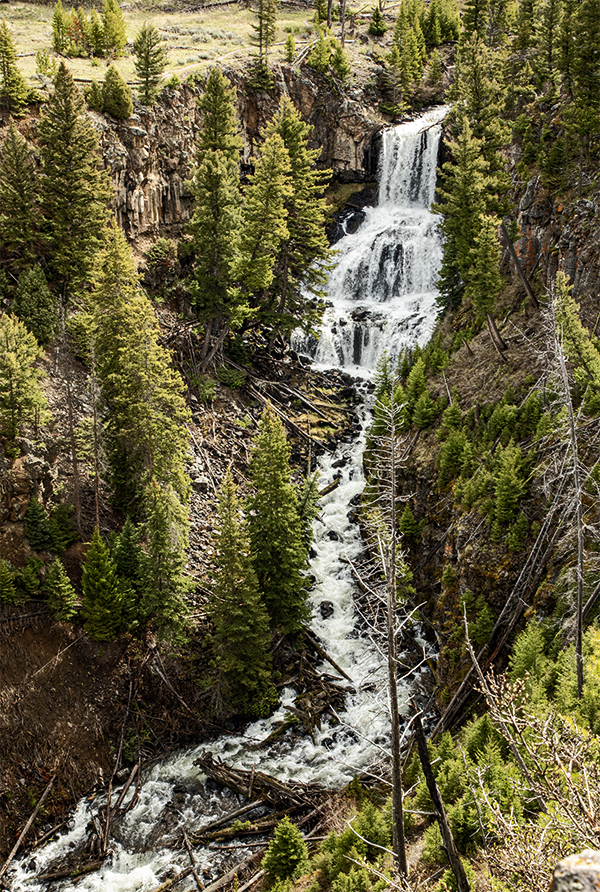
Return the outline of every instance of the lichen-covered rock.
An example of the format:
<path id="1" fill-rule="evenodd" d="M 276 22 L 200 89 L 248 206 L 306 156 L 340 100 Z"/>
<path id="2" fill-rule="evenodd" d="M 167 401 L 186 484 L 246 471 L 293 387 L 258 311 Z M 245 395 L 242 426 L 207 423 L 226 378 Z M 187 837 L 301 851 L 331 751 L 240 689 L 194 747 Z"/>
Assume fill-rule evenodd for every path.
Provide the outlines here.
<path id="1" fill-rule="evenodd" d="M 579 853 L 570 856 L 560 861 L 555 870 L 549 892 L 596 892 L 600 884 L 600 851 L 587 849 Z"/>

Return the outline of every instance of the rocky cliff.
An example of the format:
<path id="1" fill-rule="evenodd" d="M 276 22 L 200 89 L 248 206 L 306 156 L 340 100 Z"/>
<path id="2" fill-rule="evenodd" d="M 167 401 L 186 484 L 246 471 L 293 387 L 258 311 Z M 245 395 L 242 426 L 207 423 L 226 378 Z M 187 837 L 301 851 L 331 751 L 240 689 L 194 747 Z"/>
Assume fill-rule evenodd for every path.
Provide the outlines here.
<path id="1" fill-rule="evenodd" d="M 92 112 L 101 135 L 101 148 L 115 187 L 115 212 L 119 223 L 131 239 L 179 233 L 191 214 L 191 196 L 186 186 L 191 171 L 196 137 L 202 122 L 197 102 L 202 86 L 185 84 L 177 88 L 166 88 L 153 108 L 137 105 L 134 114 L 127 121 L 119 122 Z M 322 76 L 307 68 L 294 69 L 288 66 L 278 66 L 274 72 L 274 87 L 269 93 L 253 89 L 238 72 L 226 72 L 236 87 L 238 112 L 244 144 L 244 163 L 251 164 L 259 139 L 260 130 L 276 111 L 282 96 L 288 95 L 300 111 L 304 120 L 313 126 L 312 147 L 321 147 L 320 166 L 332 169 L 336 178 L 343 182 L 361 182 L 373 175 L 377 163 L 372 139 L 382 125 L 379 114 L 360 91 L 340 92 Z"/>

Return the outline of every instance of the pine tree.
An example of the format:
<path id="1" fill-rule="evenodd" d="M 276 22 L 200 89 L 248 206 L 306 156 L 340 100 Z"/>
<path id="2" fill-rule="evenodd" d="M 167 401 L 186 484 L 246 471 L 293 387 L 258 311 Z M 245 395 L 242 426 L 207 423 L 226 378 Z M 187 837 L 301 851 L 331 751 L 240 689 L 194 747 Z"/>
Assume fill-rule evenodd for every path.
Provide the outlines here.
<path id="1" fill-rule="evenodd" d="M 247 714 L 263 715 L 267 708 L 275 702 L 277 695 L 271 683 L 269 617 L 261 600 L 257 579 L 252 563 L 247 528 L 241 517 L 235 484 L 229 470 L 221 490 L 215 539 L 216 567 L 212 581 L 209 614 L 214 627 L 214 646 L 224 699 L 235 709 Z"/>
<path id="2" fill-rule="evenodd" d="M 288 235 L 282 239 L 274 266 L 274 279 L 268 302 L 261 303 L 258 319 L 287 336 L 296 326 L 310 330 L 320 319 L 318 311 L 309 312 L 306 295 L 321 296 L 327 276 L 331 254 L 326 234 L 326 222 L 329 211 L 323 195 L 329 176 L 316 169 L 315 165 L 319 150 L 307 148 L 312 127 L 304 123 L 290 99 L 283 97 L 278 112 L 263 133 L 267 139 L 273 134 L 279 134 L 289 158 L 291 191 L 285 202 Z"/>
<path id="3" fill-rule="evenodd" d="M 323 74 L 327 72 L 332 55 L 330 41 L 322 28 L 319 28 L 316 42 L 313 46 L 307 60 L 308 64 L 317 71 Z"/>
<path id="4" fill-rule="evenodd" d="M 407 503 L 398 521 L 398 529 L 405 539 L 416 539 L 420 537 L 421 533 L 420 525 L 416 519 L 409 503 Z"/>
<path id="5" fill-rule="evenodd" d="M 461 121 L 463 114 L 469 123 L 473 137 L 481 142 L 481 151 L 489 166 L 490 173 L 495 174 L 497 178 L 497 187 L 500 192 L 507 193 L 510 183 L 504 172 L 504 160 L 501 153 L 510 136 L 510 127 L 503 117 L 504 110 L 507 99 L 507 90 L 502 80 L 502 73 L 500 69 L 501 55 L 486 45 L 476 32 L 469 38 L 461 40 L 457 63 L 457 76 L 453 88 L 460 111 L 457 116 L 457 129 L 461 128 Z"/>
<path id="6" fill-rule="evenodd" d="M 261 148 L 261 155 L 254 172 L 249 178 L 250 183 L 245 195 L 242 232 L 240 242 L 240 257 L 236 270 L 236 278 L 247 293 L 256 294 L 266 291 L 274 280 L 274 265 L 281 245 L 289 236 L 287 221 L 288 212 L 286 204 L 293 194 L 289 154 L 279 133 L 275 132 L 267 137 Z"/>
<path id="7" fill-rule="evenodd" d="M 488 18 L 489 6 L 490 0 L 467 0 L 463 9 L 462 20 L 463 31 L 466 37 L 471 37 L 476 32 L 483 41 L 487 34 Z"/>
<path id="8" fill-rule="evenodd" d="M 556 311 L 556 322 L 564 348 L 565 353 L 573 365 L 575 381 L 586 394 L 586 404 L 593 404 L 600 394 L 600 352 L 597 340 L 581 322 L 579 311 L 580 307 L 571 295 L 571 286 L 564 272 L 558 271 L 554 287 Z"/>
<path id="9" fill-rule="evenodd" d="M 85 632 L 96 642 L 111 640 L 116 636 L 121 625 L 123 596 L 114 564 L 97 528 L 96 527 L 83 566 L 82 585 L 83 603 L 82 612 Z"/>
<path id="10" fill-rule="evenodd" d="M 563 84 L 568 94 L 572 97 L 573 79 L 573 67 L 576 54 L 575 36 L 576 26 L 576 15 L 579 4 L 578 0 L 563 0 L 563 6 L 558 39 L 558 66 L 563 78 Z"/>
<path id="11" fill-rule="evenodd" d="M 499 219 L 488 215 L 481 215 L 477 222 L 477 233 L 474 238 L 474 244 L 471 252 L 472 262 L 467 274 L 466 280 L 465 297 L 471 300 L 481 316 L 492 313 L 503 284 L 502 277 L 499 270 L 499 265 L 501 257 L 501 250 L 498 238 Z"/>
<path id="12" fill-rule="evenodd" d="M 29 90 L 23 76 L 19 70 L 16 61 L 16 51 L 9 27 L 3 18 L 0 24 L 0 104 L 4 105 L 12 115 L 20 115 L 28 100 Z"/>
<path id="13" fill-rule="evenodd" d="M 17 598 L 15 603 L 21 605 L 26 603 L 37 595 L 40 590 L 40 569 L 43 565 L 39 559 L 30 556 L 25 566 L 18 569 L 15 573 L 14 580 L 17 592 Z"/>
<path id="14" fill-rule="evenodd" d="M 432 209 L 443 216 L 439 227 L 445 238 L 443 258 L 438 285 L 440 292 L 439 302 L 442 308 L 454 308 L 460 304 L 469 270 L 472 265 L 472 250 L 480 216 L 496 208 L 493 179 L 489 175 L 489 164 L 483 156 L 481 142 L 472 135 L 469 123 L 465 120 L 460 134 L 456 142 L 451 143 L 453 161 L 444 163 L 438 189 L 438 201 Z"/>
<path id="15" fill-rule="evenodd" d="M 291 33 L 286 36 L 285 52 L 285 56 L 286 62 L 292 64 L 296 57 L 296 48 L 294 38 Z"/>
<path id="16" fill-rule="evenodd" d="M 95 342 L 98 375 L 108 411 L 106 418 L 106 440 L 115 505 L 125 511 L 138 512 L 147 485 L 152 478 L 175 491 L 185 505 L 189 496 L 189 480 L 184 468 L 188 439 L 186 424 L 189 416 L 182 394 L 183 386 L 180 376 L 171 366 L 168 352 L 158 344 L 159 329 L 152 305 L 139 288 L 138 276 L 122 232 L 114 224 L 109 228 L 106 248 L 99 261 L 96 288 L 93 295 Z"/>
<path id="17" fill-rule="evenodd" d="M 85 88 L 84 93 L 86 102 L 89 109 L 102 113 L 104 112 L 104 101 L 102 85 L 98 83 L 95 79 L 92 79 L 91 84 Z"/>
<path id="18" fill-rule="evenodd" d="M 53 533 L 45 508 L 36 498 L 32 498 L 29 503 L 24 522 L 24 532 L 29 541 L 30 547 L 36 551 L 43 551 L 50 550 L 54 543 Z"/>
<path id="19" fill-rule="evenodd" d="M 435 48 L 430 55 L 427 71 L 427 82 L 433 87 L 440 87 L 443 83 L 443 71 L 439 54 Z"/>
<path id="20" fill-rule="evenodd" d="M 162 41 L 158 29 L 146 21 L 140 29 L 134 40 L 133 47 L 135 55 L 135 70 L 140 85 L 139 92 L 140 100 L 146 105 L 153 105 L 159 90 L 160 82 L 167 63 L 168 50 L 166 44 Z"/>
<path id="21" fill-rule="evenodd" d="M 242 220 L 239 169 L 239 156 L 242 143 L 238 135 L 234 104 L 235 92 L 219 68 L 213 68 L 209 74 L 204 93 L 199 102 L 203 115 L 203 127 L 198 140 L 196 155 L 196 165 L 190 187 L 195 199 L 194 214 L 188 228 L 192 235 L 192 248 L 194 255 L 194 278 L 190 289 L 195 309 L 205 326 L 205 337 L 202 354 L 203 363 L 207 365 L 230 329 L 239 327 L 247 310 L 247 301 L 235 288 L 234 271 L 239 259 L 239 248 Z"/>
<path id="22" fill-rule="evenodd" d="M 495 498 L 494 515 L 495 519 L 498 524 L 506 525 L 512 521 L 516 513 L 519 501 L 525 491 L 525 484 L 521 475 L 522 454 L 518 447 L 508 446 L 502 453 L 498 470 L 495 476 L 494 491 Z"/>
<path id="23" fill-rule="evenodd" d="M 413 424 L 422 429 L 429 427 L 438 413 L 437 406 L 427 388 L 419 397 L 414 407 L 412 418 Z"/>
<path id="24" fill-rule="evenodd" d="M 143 550 L 140 543 L 141 531 L 128 516 L 113 549 L 113 558 L 119 578 L 125 581 L 136 591 L 140 590 L 141 582 L 143 555 Z"/>
<path id="25" fill-rule="evenodd" d="M 12 121 L 2 144 L 2 153 L 0 163 L 0 243 L 7 262 L 10 266 L 20 269 L 32 263 L 40 248 L 38 196 L 39 184 L 32 152 Z"/>
<path id="26" fill-rule="evenodd" d="M 427 389 L 425 370 L 425 364 L 423 358 L 419 357 L 413 366 L 408 376 L 405 391 L 405 399 L 408 410 L 411 416 L 420 397 Z"/>
<path id="27" fill-rule="evenodd" d="M 94 57 L 103 57 L 105 53 L 105 41 L 104 28 L 101 20 L 95 7 L 92 7 L 90 15 L 89 32 L 90 48 Z"/>
<path id="28" fill-rule="evenodd" d="M 102 9 L 103 34 L 105 50 L 113 54 L 118 57 L 122 55 L 127 42 L 126 30 L 122 12 L 117 0 L 103 0 Z"/>
<path id="29" fill-rule="evenodd" d="M 600 0 L 584 0 L 579 6 L 575 17 L 574 38 L 575 52 L 572 65 L 574 106 L 572 110 L 571 127 L 580 137 L 582 148 L 589 160 L 589 142 L 600 126 Z"/>
<path id="30" fill-rule="evenodd" d="M 44 589 L 49 610 L 54 619 L 60 622 L 68 622 L 76 615 L 77 596 L 61 561 L 57 558 L 53 562 L 48 570 L 44 584 Z"/>
<path id="31" fill-rule="evenodd" d="M 563 0 L 544 0 L 536 8 L 536 20 L 534 24 L 534 40 L 536 51 L 534 58 L 536 72 L 541 82 L 548 81 L 553 82 L 556 76 L 560 51 L 560 29 L 563 7 Z"/>
<path id="32" fill-rule="evenodd" d="M 114 65 L 110 65 L 105 75 L 102 86 L 103 112 L 121 120 L 127 119 L 133 113 L 133 101 L 131 89 L 122 77 Z"/>
<path id="33" fill-rule="evenodd" d="M 98 152 L 98 137 L 85 112 L 85 103 L 67 67 L 61 62 L 55 81 L 54 92 L 41 117 L 38 126 L 41 160 L 41 206 L 50 249 L 50 265 L 59 282 L 63 300 L 90 278 L 96 254 L 101 245 L 107 218 L 107 204 L 110 194 L 107 177 L 101 167 L 101 159 Z"/>
<path id="34" fill-rule="evenodd" d="M 0 604 L 14 604 L 17 600 L 17 593 L 14 581 L 14 575 L 10 566 L 6 560 L 0 558 Z"/>
<path id="35" fill-rule="evenodd" d="M 290 820 L 287 814 L 275 829 L 274 836 L 263 858 L 261 866 L 270 882 L 283 881 L 295 879 L 308 869 L 308 851 L 300 831 Z"/>
<path id="36" fill-rule="evenodd" d="M 379 6 L 375 6 L 372 11 L 371 22 L 370 20 L 368 31 L 372 36 L 382 36 L 387 32 L 388 28 L 384 20 Z"/>
<path id="37" fill-rule="evenodd" d="M 38 425 L 47 419 L 47 403 L 39 382 L 44 374 L 33 366 L 42 357 L 43 353 L 35 338 L 17 318 L 5 313 L 0 318 L 0 429 L 10 440 L 19 436 L 25 424 L 31 422 Z"/>
<path id="38" fill-rule="evenodd" d="M 341 43 L 339 40 L 333 40 L 333 52 L 330 64 L 332 70 L 342 83 L 347 83 L 352 73 L 352 67 Z"/>
<path id="39" fill-rule="evenodd" d="M 257 69 L 256 73 L 258 77 L 263 79 L 265 87 L 271 81 L 268 66 L 268 59 L 269 51 L 275 40 L 277 15 L 280 0 L 258 0 L 256 12 L 257 22 L 253 27 L 255 34 L 255 41 L 258 47 Z"/>
<path id="40" fill-rule="evenodd" d="M 185 639 L 187 624 L 187 610 L 184 599 L 186 583 L 183 573 L 185 567 L 189 528 L 187 509 L 178 492 L 170 485 L 152 479 L 146 488 L 144 509 L 146 517 L 145 527 L 147 546 L 142 566 L 143 588 L 143 611 L 146 619 L 151 619 L 159 638 L 179 643 Z"/>
<path id="41" fill-rule="evenodd" d="M 67 34 L 69 23 L 69 17 L 62 4 L 62 0 L 57 0 L 54 9 L 52 23 L 52 35 L 53 33 L 52 48 L 56 54 L 63 54 L 67 47 Z"/>
<path id="42" fill-rule="evenodd" d="M 49 290 L 43 270 L 38 264 L 30 269 L 23 271 L 19 278 L 15 298 L 13 302 L 13 314 L 20 319 L 34 336 L 40 345 L 45 346 L 51 342 L 58 328 L 58 304 L 56 298 Z"/>
<path id="43" fill-rule="evenodd" d="M 248 499 L 247 507 L 251 517 L 250 526 L 251 552 L 260 590 L 273 625 L 286 633 L 298 632 L 308 617 L 306 602 L 306 583 L 303 573 L 306 566 L 308 549 L 303 539 L 303 527 L 298 508 L 298 498 L 292 483 L 289 462 L 290 450 L 282 423 L 269 405 L 265 410 L 259 425 L 259 432 L 251 462 L 250 474 L 255 493 Z"/>

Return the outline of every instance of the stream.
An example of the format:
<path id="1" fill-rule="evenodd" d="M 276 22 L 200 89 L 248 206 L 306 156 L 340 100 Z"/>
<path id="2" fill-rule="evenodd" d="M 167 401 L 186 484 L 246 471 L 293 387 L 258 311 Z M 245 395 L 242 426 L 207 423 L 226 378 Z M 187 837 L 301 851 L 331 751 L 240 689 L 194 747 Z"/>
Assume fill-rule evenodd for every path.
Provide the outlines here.
<path id="1" fill-rule="evenodd" d="M 313 554 L 309 571 L 316 579 L 309 601 L 314 616 L 312 627 L 326 650 L 353 680 L 353 693 L 348 693 L 340 724 L 327 717 L 313 736 L 287 735 L 258 751 L 254 749 L 286 715 L 286 704 L 292 704 L 296 691 L 285 688 L 275 715 L 249 725 L 243 734 L 226 736 L 175 755 L 145 771 L 137 805 L 111 827 L 110 853 L 100 870 L 78 879 L 53 882 L 50 887 L 40 876 L 64 860 L 86 835 L 86 829 L 100 802 L 80 801 L 65 832 L 53 841 L 14 862 L 5 879 L 13 892 L 74 889 L 84 892 L 148 892 L 189 863 L 187 852 L 168 847 L 184 828 L 192 832 L 239 806 L 240 798 L 205 781 L 193 761 L 209 750 L 229 763 L 248 768 L 256 767 L 284 780 L 316 781 L 333 790 L 380 762 L 390 736 L 385 661 L 369 637 L 361 633 L 360 619 L 355 607 L 355 586 L 348 561 L 357 558 L 364 549 L 357 524 L 348 519 L 354 497 L 363 490 L 362 458 L 370 416 L 368 399 L 362 408 L 361 431 L 352 442 L 341 442 L 335 454 L 320 458 L 320 485 L 324 487 L 340 474 L 340 486 L 322 499 L 319 519 L 315 520 Z M 441 259 L 441 241 L 429 209 L 435 189 L 437 154 L 445 108 L 436 108 L 415 120 L 383 131 L 379 178 L 379 205 L 365 210 L 365 219 L 355 233 L 344 236 L 335 246 L 338 252 L 328 287 L 328 304 L 319 341 L 295 336 L 293 349 L 310 356 L 318 369 L 341 368 L 355 377 L 369 380 L 383 348 L 393 357 L 403 346 L 427 343 L 437 313 L 435 284 Z M 220 851 L 213 847 L 195 849 L 199 875 L 206 884 L 252 851 L 242 844 Z M 400 683 L 400 712 L 407 713 L 411 681 Z M 323 600 L 331 603 L 333 613 L 324 619 L 319 608 Z M 196 888 L 191 877 L 177 889 Z"/>

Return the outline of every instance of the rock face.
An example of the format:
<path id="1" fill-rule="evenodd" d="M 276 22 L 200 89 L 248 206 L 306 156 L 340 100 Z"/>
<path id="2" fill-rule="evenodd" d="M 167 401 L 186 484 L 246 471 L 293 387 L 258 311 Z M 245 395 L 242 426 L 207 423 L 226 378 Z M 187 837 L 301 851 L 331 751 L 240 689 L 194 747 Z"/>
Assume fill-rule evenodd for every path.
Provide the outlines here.
<path id="1" fill-rule="evenodd" d="M 155 238 L 160 233 L 178 234 L 191 216 L 192 202 L 186 183 L 190 176 L 194 153 L 194 143 L 202 124 L 197 102 L 202 88 L 185 84 L 176 89 L 165 88 L 155 106 L 148 108 L 137 104 L 133 115 L 124 122 L 114 121 L 96 113 L 91 113 L 100 132 L 101 150 L 115 187 L 115 212 L 118 221 L 130 239 L 141 237 Z M 295 70 L 283 65 L 274 71 L 275 85 L 269 93 L 252 89 L 238 72 L 226 72 L 236 89 L 238 114 L 244 143 L 244 162 L 251 165 L 259 139 L 260 130 L 276 111 L 283 95 L 289 96 L 300 111 L 303 119 L 313 126 L 311 146 L 322 148 L 319 166 L 331 168 L 338 179 L 344 182 L 362 182 L 374 176 L 377 160 L 372 138 L 382 126 L 377 112 L 362 101 L 360 93 L 342 95 L 332 89 L 323 77 L 309 69 Z"/>
<path id="2" fill-rule="evenodd" d="M 564 206 L 556 202 L 544 188 L 538 175 L 529 181 L 520 202 L 518 220 L 521 234 L 517 249 L 526 272 L 532 277 L 537 271 L 548 288 L 560 268 L 570 277 L 574 287 L 573 293 L 578 298 L 597 292 L 600 285 L 600 200 L 580 199 Z"/>
<path id="3" fill-rule="evenodd" d="M 596 892 L 600 884 L 600 851 L 587 849 L 580 853 L 572 855 L 559 862 L 554 872 L 552 883 L 550 887 L 550 892 Z"/>

